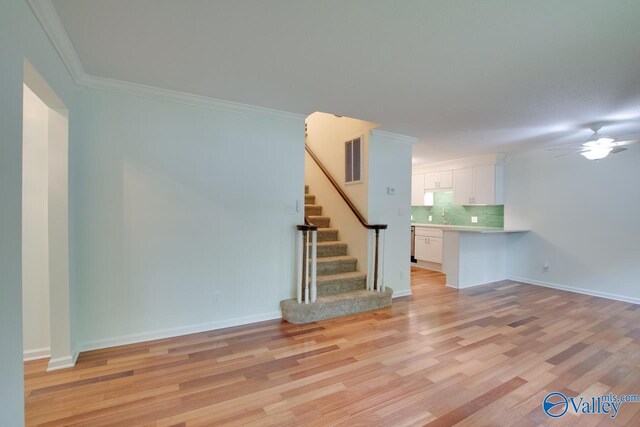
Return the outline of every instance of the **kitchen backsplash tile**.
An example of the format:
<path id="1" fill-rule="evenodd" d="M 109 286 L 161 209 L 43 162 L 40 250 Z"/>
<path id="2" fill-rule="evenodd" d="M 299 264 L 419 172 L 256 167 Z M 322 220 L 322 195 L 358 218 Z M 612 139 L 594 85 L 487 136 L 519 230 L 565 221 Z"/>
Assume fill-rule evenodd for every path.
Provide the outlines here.
<path id="1" fill-rule="evenodd" d="M 417 223 L 422 223 L 443 224 L 443 208 L 445 211 L 445 218 L 451 225 L 466 226 L 494 227 L 499 228 L 504 228 L 504 206 L 500 205 L 482 206 L 461 206 L 453 205 L 453 192 L 435 192 L 434 197 L 434 206 L 430 207 L 424 206 L 412 206 L 412 212 L 413 218 L 412 222 Z M 471 216 L 478 216 L 478 223 L 471 223 Z M 432 215 L 432 221 L 428 221 L 428 215 Z"/>

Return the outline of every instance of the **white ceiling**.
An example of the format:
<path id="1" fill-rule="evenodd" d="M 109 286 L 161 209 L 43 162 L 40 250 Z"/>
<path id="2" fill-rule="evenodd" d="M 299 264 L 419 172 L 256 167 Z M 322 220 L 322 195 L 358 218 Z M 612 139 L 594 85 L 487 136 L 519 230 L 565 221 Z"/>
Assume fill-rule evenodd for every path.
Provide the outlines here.
<path id="1" fill-rule="evenodd" d="M 325 111 L 382 123 L 382 129 L 420 138 L 414 149 L 414 162 L 420 163 L 484 153 L 578 141 L 590 134 L 581 125 L 600 120 L 624 120 L 605 129 L 610 133 L 640 133 L 640 11 L 639 0 L 431 0 L 218 0 L 214 1 L 138 0 L 54 0 L 54 5 L 86 70 L 89 74 L 304 114 Z"/>

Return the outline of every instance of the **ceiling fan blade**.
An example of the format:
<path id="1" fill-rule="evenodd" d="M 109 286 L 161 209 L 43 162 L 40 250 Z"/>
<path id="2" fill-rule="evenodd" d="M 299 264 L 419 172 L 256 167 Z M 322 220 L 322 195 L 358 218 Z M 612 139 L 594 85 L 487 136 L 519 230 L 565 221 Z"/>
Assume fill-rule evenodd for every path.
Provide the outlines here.
<path id="1" fill-rule="evenodd" d="M 640 140 L 635 139 L 633 140 L 615 141 L 615 145 L 618 146 L 630 145 L 639 143 L 640 141 Z"/>
<path id="2" fill-rule="evenodd" d="M 611 151 L 611 152 L 609 153 L 614 154 L 628 150 L 628 148 L 620 147 L 614 147 Z"/>
<path id="3" fill-rule="evenodd" d="M 571 144 L 573 145 L 562 147 L 558 147 L 546 148 L 547 151 L 555 151 L 570 150 L 575 149 L 577 148 L 576 144 Z M 583 148 L 578 148 L 581 149 L 585 149 Z"/>
<path id="4" fill-rule="evenodd" d="M 572 154 L 583 152 L 584 150 L 580 149 L 582 150 L 577 150 L 571 151 L 561 154 L 555 156 L 553 157 L 558 158 L 566 156 Z"/>

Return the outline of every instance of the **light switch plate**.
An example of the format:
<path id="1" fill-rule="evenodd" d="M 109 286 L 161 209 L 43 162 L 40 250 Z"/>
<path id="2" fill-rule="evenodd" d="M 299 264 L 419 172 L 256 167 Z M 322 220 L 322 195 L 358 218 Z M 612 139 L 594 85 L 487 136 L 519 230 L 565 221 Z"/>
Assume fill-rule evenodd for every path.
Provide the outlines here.
<path id="1" fill-rule="evenodd" d="M 471 222 L 474 223 L 478 223 L 478 217 L 476 216 L 472 216 L 471 218 Z"/>

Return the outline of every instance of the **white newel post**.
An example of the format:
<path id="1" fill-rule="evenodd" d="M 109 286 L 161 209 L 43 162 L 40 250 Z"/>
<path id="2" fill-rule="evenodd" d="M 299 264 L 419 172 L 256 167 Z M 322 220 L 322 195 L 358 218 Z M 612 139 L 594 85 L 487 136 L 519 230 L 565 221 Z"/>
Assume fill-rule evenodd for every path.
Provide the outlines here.
<path id="1" fill-rule="evenodd" d="M 380 271 L 379 279 L 381 284 L 380 289 L 383 293 L 385 291 L 384 268 L 385 251 L 386 245 L 386 229 L 383 229 L 381 235 L 381 254 Z"/>
<path id="2" fill-rule="evenodd" d="M 368 253 L 367 259 L 368 263 L 367 268 L 366 289 L 370 291 L 373 290 L 373 267 L 374 265 L 372 253 L 373 254 L 373 230 L 367 230 L 367 236 L 368 240 L 367 245 L 367 255 Z"/>
<path id="3" fill-rule="evenodd" d="M 297 243 L 297 279 L 296 283 L 297 295 L 297 302 L 300 303 L 302 302 L 302 289 L 303 267 L 303 244 L 304 246 L 303 237 L 303 232 L 298 230 Z"/>
<path id="4" fill-rule="evenodd" d="M 309 232 L 308 230 L 304 233 L 306 233 L 306 237 L 305 241 L 307 245 L 306 251 L 305 262 L 305 303 L 308 304 L 309 302 L 309 285 L 310 273 L 309 268 L 310 260 L 310 256 L 308 248 L 309 236 Z"/>
<path id="5" fill-rule="evenodd" d="M 312 233 L 311 261 L 312 262 L 311 275 L 311 302 L 316 302 L 317 294 L 317 230 L 313 230 Z"/>

